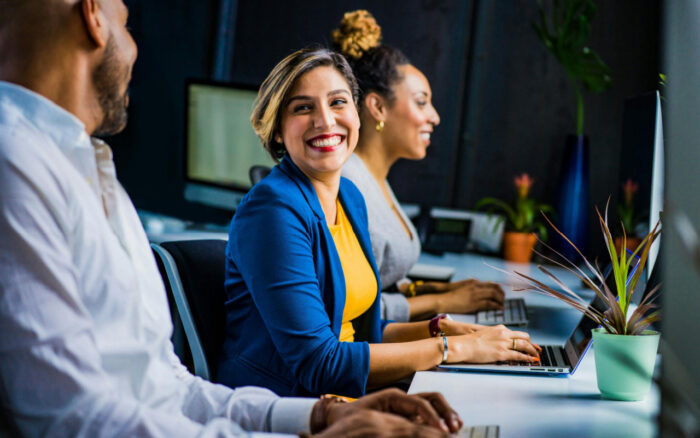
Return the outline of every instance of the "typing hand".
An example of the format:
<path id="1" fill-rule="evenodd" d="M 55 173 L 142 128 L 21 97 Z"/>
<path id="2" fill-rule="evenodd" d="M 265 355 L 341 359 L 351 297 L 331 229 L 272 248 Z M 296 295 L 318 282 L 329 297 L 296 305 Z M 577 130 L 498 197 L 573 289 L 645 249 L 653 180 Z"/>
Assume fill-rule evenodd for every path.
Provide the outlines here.
<path id="1" fill-rule="evenodd" d="M 448 336 L 462 335 L 467 334 L 473 333 L 477 331 L 482 330 L 489 327 L 483 325 L 459 322 L 445 318 L 439 321 L 439 326 L 442 331 Z"/>
<path id="2" fill-rule="evenodd" d="M 447 284 L 446 287 L 447 291 L 438 296 L 439 304 L 439 313 L 474 313 L 483 310 L 502 309 L 504 304 L 505 294 L 501 286 L 496 283 L 488 282 L 483 282 L 471 279 Z"/>
<path id="3" fill-rule="evenodd" d="M 332 405 L 328 411 L 327 424 L 331 425 L 357 409 L 370 410 L 390 414 L 394 417 L 399 416 L 412 421 L 417 425 L 424 427 L 429 427 L 445 433 L 458 431 L 462 426 L 462 421 L 454 410 L 449 405 L 440 393 L 425 393 L 414 395 L 409 395 L 397 389 L 386 389 L 361 398 L 352 403 L 340 403 Z M 396 427 L 401 426 L 401 422 L 395 423 Z"/>
<path id="4" fill-rule="evenodd" d="M 368 436 L 386 438 L 413 437 L 447 437 L 446 431 L 429 426 L 415 423 L 396 415 L 372 410 L 358 409 L 347 410 L 343 416 L 321 432 L 312 436 L 320 438 L 342 437 L 347 438 L 356 438 Z"/>
<path id="5" fill-rule="evenodd" d="M 540 361 L 539 353 L 541 349 L 537 344 L 531 343 L 529 335 L 524 332 L 510 330 L 502 325 L 482 329 L 467 335 L 449 337 L 448 362 L 453 363 L 457 362 L 486 363 L 507 361 L 530 362 Z"/>

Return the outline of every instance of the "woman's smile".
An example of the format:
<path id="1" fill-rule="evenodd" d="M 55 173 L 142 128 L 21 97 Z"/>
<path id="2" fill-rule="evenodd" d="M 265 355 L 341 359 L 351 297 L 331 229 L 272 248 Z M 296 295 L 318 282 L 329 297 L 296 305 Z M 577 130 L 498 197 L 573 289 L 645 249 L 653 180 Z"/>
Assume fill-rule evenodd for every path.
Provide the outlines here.
<path id="1" fill-rule="evenodd" d="M 331 152 L 336 150 L 343 146 L 346 136 L 341 134 L 332 133 L 330 134 L 326 134 L 318 135 L 306 141 L 306 143 L 311 149 L 316 150 L 322 152 Z"/>

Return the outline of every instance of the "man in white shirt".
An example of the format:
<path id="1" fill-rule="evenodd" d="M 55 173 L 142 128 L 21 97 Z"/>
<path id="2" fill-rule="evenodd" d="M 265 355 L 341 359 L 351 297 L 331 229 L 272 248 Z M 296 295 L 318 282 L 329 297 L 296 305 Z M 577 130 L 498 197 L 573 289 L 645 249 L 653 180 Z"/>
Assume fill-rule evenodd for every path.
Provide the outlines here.
<path id="1" fill-rule="evenodd" d="M 117 180 L 109 146 L 90 136 L 116 134 L 126 125 L 127 88 L 137 49 L 126 27 L 127 11 L 121 0 L 0 0 L 0 249 L 0 418 L 0 437 L 9 425 L 25 436 L 105 437 L 118 436 L 169 437 L 228 437 L 255 431 L 279 433 L 319 432 L 325 436 L 357 436 L 370 433 L 384 436 L 437 435 L 458 430 L 462 422 L 439 394 L 408 396 L 398 391 L 380 392 L 350 404 L 335 403 L 332 399 L 283 399 L 264 389 L 249 387 L 232 390 L 192 376 L 180 363 L 169 340 L 172 328 L 164 287 L 132 203 Z M 418 425 L 392 413 L 434 426 Z"/>

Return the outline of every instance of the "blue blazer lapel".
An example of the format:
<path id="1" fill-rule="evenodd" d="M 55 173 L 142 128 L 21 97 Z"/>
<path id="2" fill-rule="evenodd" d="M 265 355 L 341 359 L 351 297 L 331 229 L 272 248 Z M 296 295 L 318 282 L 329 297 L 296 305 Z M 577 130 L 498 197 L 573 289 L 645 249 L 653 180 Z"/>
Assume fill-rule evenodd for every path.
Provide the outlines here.
<path id="1" fill-rule="evenodd" d="M 323 241 L 319 247 L 324 254 L 319 255 L 327 260 L 331 276 L 329 277 L 323 273 L 319 272 L 320 288 L 322 292 L 328 289 L 325 283 L 330 284 L 332 288 L 332 295 L 324 294 L 323 299 L 326 306 L 331 324 L 331 329 L 338 338 L 341 330 L 346 295 L 344 274 L 334 241 L 326 223 L 326 219 L 314 188 L 308 178 L 289 157 L 285 156 L 278 167 L 284 173 L 297 185 L 307 203 L 316 217 L 316 224 L 318 235 Z"/>
<path id="2" fill-rule="evenodd" d="M 299 188 L 303 196 L 318 220 L 322 220 L 325 221 L 325 217 L 316 193 L 309 179 L 296 165 L 288 156 L 285 156 L 279 165 L 280 170 L 291 178 Z"/>

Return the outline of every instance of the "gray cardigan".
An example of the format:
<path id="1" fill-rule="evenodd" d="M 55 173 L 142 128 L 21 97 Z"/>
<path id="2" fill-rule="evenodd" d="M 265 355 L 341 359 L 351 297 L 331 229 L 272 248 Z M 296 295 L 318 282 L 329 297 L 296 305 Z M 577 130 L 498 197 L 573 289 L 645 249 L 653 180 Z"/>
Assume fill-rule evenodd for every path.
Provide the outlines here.
<path id="1" fill-rule="evenodd" d="M 373 252 L 379 272 L 382 289 L 393 289 L 396 283 L 406 278 L 408 272 L 418 259 L 421 249 L 417 233 L 410 219 L 404 214 L 387 181 L 387 186 L 392 200 L 393 206 L 400 215 L 412 234 L 408 236 L 390 204 L 385 199 L 380 187 L 363 162 L 357 155 L 352 154 L 342 169 L 342 175 L 352 181 L 363 195 L 367 208 L 370 236 Z M 409 321 L 409 306 L 405 297 L 399 293 L 382 293 L 382 311 L 384 318 L 400 322 Z"/>

